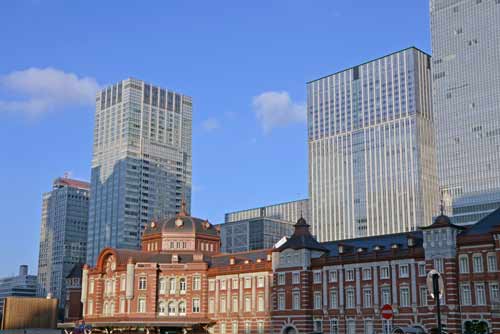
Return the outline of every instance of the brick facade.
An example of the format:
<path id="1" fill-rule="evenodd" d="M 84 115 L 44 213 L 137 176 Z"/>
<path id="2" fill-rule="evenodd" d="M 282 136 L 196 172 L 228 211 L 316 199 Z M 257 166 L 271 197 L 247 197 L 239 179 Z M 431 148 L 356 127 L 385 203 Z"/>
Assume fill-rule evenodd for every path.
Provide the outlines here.
<path id="1" fill-rule="evenodd" d="M 146 243 L 140 251 L 109 249 L 103 251 L 95 268 L 84 267 L 82 278 L 82 301 L 84 305 L 84 319 L 96 329 L 107 327 L 137 331 L 181 332 L 227 334 L 358 333 L 428 333 L 436 325 L 436 306 L 427 289 L 426 278 L 429 271 L 436 268 L 442 275 L 445 287 L 441 305 L 442 321 L 449 333 L 461 333 L 475 321 L 482 321 L 492 333 L 500 332 L 499 283 L 500 209 L 472 227 L 465 229 L 451 224 L 446 216 L 438 217 L 432 225 L 414 232 L 332 242 L 319 243 L 311 235 L 307 224 L 302 218 L 295 226 L 295 232 L 286 243 L 275 249 L 229 254 L 219 253 L 217 229 L 205 221 L 184 215 L 167 221 L 153 223 L 145 232 Z M 394 315 L 391 320 L 382 320 L 381 309 L 386 304 L 391 305 Z M 187 242 L 176 248 L 178 239 Z"/>

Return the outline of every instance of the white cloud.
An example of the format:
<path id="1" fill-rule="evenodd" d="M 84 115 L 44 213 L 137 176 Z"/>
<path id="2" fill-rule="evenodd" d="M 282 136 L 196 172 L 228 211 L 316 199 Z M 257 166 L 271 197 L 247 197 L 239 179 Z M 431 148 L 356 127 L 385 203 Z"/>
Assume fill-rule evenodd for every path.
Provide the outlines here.
<path id="1" fill-rule="evenodd" d="M 205 131 L 210 132 L 219 128 L 220 126 L 218 121 L 214 118 L 208 118 L 202 122 L 202 126 Z"/>
<path id="2" fill-rule="evenodd" d="M 286 91 L 277 92 L 271 91 L 269 92 L 265 92 L 253 98 L 253 110 L 263 129 L 268 134 L 274 127 L 282 127 L 292 123 L 303 122 L 306 120 L 306 106 L 303 104 L 294 103 Z"/>
<path id="3" fill-rule="evenodd" d="M 12 72 L 6 75 L 0 76 L 0 88 L 5 95 L 14 96 L 6 100 L 0 100 L 0 112 L 7 112 L 26 113 L 32 115 L 36 115 L 47 112 L 73 106 L 91 106 L 95 104 L 95 95 L 100 86 L 94 78 L 88 77 L 79 77 L 75 74 L 66 72 L 52 68 L 30 68 L 25 70 L 17 71 Z"/>

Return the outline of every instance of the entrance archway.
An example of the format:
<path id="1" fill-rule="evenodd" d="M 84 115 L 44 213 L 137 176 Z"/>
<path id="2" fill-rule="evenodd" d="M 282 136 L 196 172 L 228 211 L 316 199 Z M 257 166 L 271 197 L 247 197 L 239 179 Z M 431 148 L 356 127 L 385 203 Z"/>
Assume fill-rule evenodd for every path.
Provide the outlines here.
<path id="1" fill-rule="evenodd" d="M 291 326 L 287 326 L 283 329 L 282 334 L 298 334 L 298 332 L 295 327 Z"/>

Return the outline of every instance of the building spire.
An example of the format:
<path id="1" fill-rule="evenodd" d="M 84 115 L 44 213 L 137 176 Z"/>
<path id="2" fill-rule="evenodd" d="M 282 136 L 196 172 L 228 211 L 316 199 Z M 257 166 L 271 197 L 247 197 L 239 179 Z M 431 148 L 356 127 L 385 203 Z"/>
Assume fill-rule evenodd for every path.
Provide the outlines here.
<path id="1" fill-rule="evenodd" d="M 181 206 L 179 214 L 179 216 L 187 216 L 186 203 L 184 195 L 183 196 L 181 203 Z"/>

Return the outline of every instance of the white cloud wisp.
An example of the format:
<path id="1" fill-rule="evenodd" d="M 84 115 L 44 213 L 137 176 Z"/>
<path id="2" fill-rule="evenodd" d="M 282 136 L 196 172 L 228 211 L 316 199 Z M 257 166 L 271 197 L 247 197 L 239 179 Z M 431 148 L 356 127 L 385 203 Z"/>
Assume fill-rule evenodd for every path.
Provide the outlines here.
<path id="1" fill-rule="evenodd" d="M 73 73 L 69 73 L 53 68 L 30 68 L 25 70 L 17 71 L 12 72 L 6 75 L 0 76 L 0 87 L 4 96 L 16 96 L 8 99 L 0 99 L 0 112 L 8 112 L 23 113 L 31 115 L 38 115 L 47 112 L 73 106 L 92 106 L 95 102 L 95 95 L 100 86 L 94 78 L 88 77 L 79 77 Z"/>
<path id="2" fill-rule="evenodd" d="M 270 92 L 265 92 L 253 98 L 253 110 L 265 133 L 269 133 L 273 128 L 286 126 L 293 123 L 305 122 L 306 118 L 306 105 L 293 102 L 287 91 L 275 92 L 277 91 L 268 91 Z"/>

